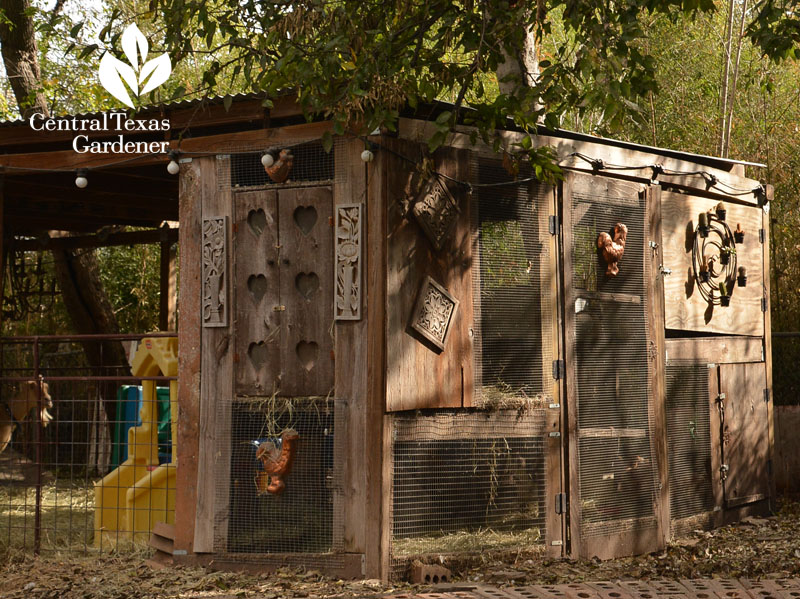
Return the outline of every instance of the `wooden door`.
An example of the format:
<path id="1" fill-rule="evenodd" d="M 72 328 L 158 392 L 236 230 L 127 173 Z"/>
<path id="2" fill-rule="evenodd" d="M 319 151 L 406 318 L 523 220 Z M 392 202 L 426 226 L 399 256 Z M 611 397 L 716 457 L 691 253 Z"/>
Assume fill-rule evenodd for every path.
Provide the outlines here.
<path id="1" fill-rule="evenodd" d="M 571 552 L 574 556 L 607 558 L 649 552 L 662 548 L 665 544 L 662 494 L 666 485 L 662 479 L 664 452 L 657 441 L 660 427 L 657 399 L 663 388 L 663 367 L 663 306 L 660 294 L 652 291 L 660 280 L 658 251 L 649 242 L 660 240 L 659 219 L 651 212 L 658 208 L 658 190 L 620 180 L 570 173 L 562 187 L 563 257 L 569 496 Z M 612 232 L 617 222 L 627 225 L 627 240 L 617 276 L 607 276 L 607 265 L 598 250 L 597 240 L 601 232 Z"/>
<path id="2" fill-rule="evenodd" d="M 236 357 L 235 390 L 237 395 L 326 396 L 333 389 L 333 269 L 332 192 L 327 186 L 289 189 L 250 191 L 234 195 L 234 278 L 236 315 L 235 332 Z"/>
<path id="3" fill-rule="evenodd" d="M 723 403 L 724 409 L 720 411 L 721 433 L 722 473 L 725 507 L 730 508 L 768 498 L 769 486 L 767 464 L 769 457 L 768 414 L 768 403 L 765 399 L 766 372 L 764 363 L 745 363 L 741 364 L 721 364 L 719 368 L 720 389 L 724 396 Z"/>

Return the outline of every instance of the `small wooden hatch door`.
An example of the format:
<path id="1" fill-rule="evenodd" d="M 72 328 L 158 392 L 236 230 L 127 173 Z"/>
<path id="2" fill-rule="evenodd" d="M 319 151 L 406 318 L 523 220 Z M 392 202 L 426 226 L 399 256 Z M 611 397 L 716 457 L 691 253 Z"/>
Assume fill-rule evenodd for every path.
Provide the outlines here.
<path id="1" fill-rule="evenodd" d="M 719 365 L 720 391 L 725 394 L 722 403 L 724 409 L 720 412 L 721 427 L 722 457 L 721 476 L 723 483 L 725 507 L 730 508 L 762 500 L 768 497 L 769 480 L 767 467 L 769 455 L 768 418 L 768 403 L 766 393 L 766 372 L 764 363 L 744 363 L 740 364 L 723 364 Z"/>

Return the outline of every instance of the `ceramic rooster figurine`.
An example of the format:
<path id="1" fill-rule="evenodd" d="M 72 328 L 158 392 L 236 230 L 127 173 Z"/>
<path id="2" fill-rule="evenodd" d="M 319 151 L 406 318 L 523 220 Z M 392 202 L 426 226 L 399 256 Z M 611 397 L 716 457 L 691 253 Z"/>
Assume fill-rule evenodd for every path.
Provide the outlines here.
<path id="1" fill-rule="evenodd" d="M 614 235 L 613 240 L 608 233 L 603 232 L 598 236 L 597 245 L 602 251 L 604 257 L 608 265 L 606 272 L 606 276 L 616 276 L 619 272 L 618 262 L 623 257 L 627 234 L 627 227 L 622 223 L 617 223 L 614 227 Z"/>
<path id="2" fill-rule="evenodd" d="M 292 168 L 294 158 L 289 149 L 282 149 L 279 154 L 279 158 L 270 166 L 264 167 L 266 172 L 275 183 L 282 183 L 287 180 Z"/>
<path id="3" fill-rule="evenodd" d="M 286 429 L 281 434 L 281 446 L 279 450 L 273 443 L 267 442 L 261 443 L 256 452 L 256 458 L 262 462 L 264 471 L 257 474 L 255 481 L 259 494 L 269 493 L 275 495 L 281 494 L 285 489 L 285 479 L 290 474 L 295 454 L 297 450 L 300 435 L 293 429 Z"/>

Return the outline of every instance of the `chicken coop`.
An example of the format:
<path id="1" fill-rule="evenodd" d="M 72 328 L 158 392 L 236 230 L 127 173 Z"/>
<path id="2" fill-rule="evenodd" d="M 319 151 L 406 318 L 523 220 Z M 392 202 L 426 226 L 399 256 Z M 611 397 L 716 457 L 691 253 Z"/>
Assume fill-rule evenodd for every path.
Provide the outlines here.
<path id="1" fill-rule="evenodd" d="M 655 551 L 685 531 L 713 527 L 770 509 L 772 439 L 768 224 L 771 188 L 750 177 L 761 166 L 560 131 L 541 131 L 535 142 L 553 148 L 565 177 L 547 184 L 511 155 L 521 133 L 498 131 L 504 153 L 470 142 L 469 128 L 458 129 L 432 154 L 426 148 L 441 104 L 403 113 L 397 132 L 337 136 L 327 152 L 322 139 L 333 127 L 328 121 L 306 122 L 290 97 L 266 110 L 259 100 L 239 96 L 224 113 L 214 102 L 195 109 L 194 134 L 170 141 L 179 164 L 178 426 L 173 560 L 259 570 L 295 564 L 350 577 L 402 577 L 414 561 L 439 564 L 492 551 L 526 550 L 543 555 L 606 558 Z M 166 156 L 141 157 L 148 164 L 166 161 Z"/>

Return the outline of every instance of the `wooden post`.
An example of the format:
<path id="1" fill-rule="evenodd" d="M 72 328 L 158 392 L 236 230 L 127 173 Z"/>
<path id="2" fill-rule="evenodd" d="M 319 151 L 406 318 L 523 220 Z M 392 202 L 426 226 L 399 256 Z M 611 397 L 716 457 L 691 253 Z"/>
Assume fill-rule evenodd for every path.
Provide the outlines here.
<path id="1" fill-rule="evenodd" d="M 164 331 L 176 331 L 176 309 L 177 303 L 175 258 L 177 253 L 173 244 L 169 239 L 169 226 L 165 225 L 160 231 L 160 271 L 159 330 Z"/>
<path id="2" fill-rule="evenodd" d="M 775 461 L 774 402 L 772 375 L 771 311 L 771 299 L 770 295 L 771 283 L 770 275 L 771 271 L 770 236 L 770 212 L 762 212 L 762 227 L 764 231 L 764 241 L 762 249 L 763 262 L 764 299 L 766 303 L 764 315 L 764 358 L 766 373 L 766 387 L 769 398 L 767 404 L 768 416 L 768 439 L 769 447 L 768 451 L 769 495 L 771 509 L 775 506 L 776 491 L 774 469 L 776 465 Z M 775 195 L 773 185 L 766 185 L 766 200 L 771 203 Z"/>
<path id="3" fill-rule="evenodd" d="M 661 543 L 665 545 L 670 535 L 669 454 L 667 436 L 666 396 L 665 315 L 664 281 L 661 269 L 663 262 L 662 222 L 661 215 L 661 187 L 657 183 L 646 188 L 646 208 L 648 237 L 644 239 L 645 271 L 649 276 L 645 283 L 650 316 L 648 320 L 648 335 L 652 350 L 648 356 L 648 376 L 650 381 L 652 406 L 651 437 L 653 441 L 657 467 L 660 493 L 660 513 L 654 514 L 660 521 L 661 535 Z"/>
<path id="4" fill-rule="evenodd" d="M 174 545 L 176 551 L 193 553 L 195 517 L 197 503 L 198 427 L 200 408 L 201 300 L 201 217 L 200 160 L 181 165 L 179 196 L 179 205 L 181 261 L 181 285 L 179 298 L 181 315 L 181 321 L 178 333 L 179 344 L 178 365 L 178 400 L 177 441 L 176 451 L 179 465 L 176 476 L 175 538 Z"/>

